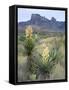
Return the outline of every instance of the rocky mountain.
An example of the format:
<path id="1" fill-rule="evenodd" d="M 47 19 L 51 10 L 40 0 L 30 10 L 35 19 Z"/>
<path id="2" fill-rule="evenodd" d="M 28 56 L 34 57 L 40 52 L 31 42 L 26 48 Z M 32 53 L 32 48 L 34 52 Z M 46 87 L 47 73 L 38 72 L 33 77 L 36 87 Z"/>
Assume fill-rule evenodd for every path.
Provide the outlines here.
<path id="1" fill-rule="evenodd" d="M 37 32 L 44 32 L 45 34 L 46 30 L 48 32 L 64 32 L 65 30 L 65 22 L 60 21 L 56 21 L 56 20 L 53 16 L 50 21 L 49 19 L 48 19 L 39 15 L 40 14 L 33 14 L 32 13 L 31 18 L 29 21 L 23 22 L 19 22 L 18 25 L 18 32 L 21 33 L 19 32 L 24 32 L 24 31 L 26 27 L 26 26 L 31 25 L 34 31 Z"/>

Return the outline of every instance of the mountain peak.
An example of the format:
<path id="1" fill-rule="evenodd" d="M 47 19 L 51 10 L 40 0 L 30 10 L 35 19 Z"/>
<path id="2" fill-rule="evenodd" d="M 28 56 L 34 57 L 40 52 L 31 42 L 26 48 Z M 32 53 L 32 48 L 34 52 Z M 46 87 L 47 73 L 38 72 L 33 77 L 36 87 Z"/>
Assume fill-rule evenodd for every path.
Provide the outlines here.
<path id="1" fill-rule="evenodd" d="M 32 14 L 31 16 L 31 20 L 40 20 L 41 18 L 42 17 L 38 14 Z"/>
<path id="2" fill-rule="evenodd" d="M 43 24 L 44 21 L 44 23 L 50 21 L 48 19 L 44 17 L 39 14 L 32 14 L 31 16 L 31 20 L 30 20 L 32 24 L 39 24 L 37 25 Z"/>
<path id="3" fill-rule="evenodd" d="M 40 14 L 32 14 L 31 17 L 40 17 Z"/>
<path id="4" fill-rule="evenodd" d="M 51 19 L 52 22 L 56 22 L 56 20 L 53 16 Z"/>

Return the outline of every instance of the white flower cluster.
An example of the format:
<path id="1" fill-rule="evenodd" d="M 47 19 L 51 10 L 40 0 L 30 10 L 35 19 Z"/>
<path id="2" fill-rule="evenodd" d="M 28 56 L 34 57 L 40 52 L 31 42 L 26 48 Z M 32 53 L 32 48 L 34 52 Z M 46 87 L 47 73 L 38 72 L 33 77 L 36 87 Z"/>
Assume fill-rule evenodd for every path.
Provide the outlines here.
<path id="1" fill-rule="evenodd" d="M 43 50 L 42 54 L 42 58 L 43 62 L 47 62 L 48 61 L 49 53 L 49 48 L 47 47 Z"/>
<path id="2" fill-rule="evenodd" d="M 31 38 L 32 36 L 33 31 L 31 26 L 28 26 L 25 31 L 26 32 L 26 36 L 27 38 Z"/>

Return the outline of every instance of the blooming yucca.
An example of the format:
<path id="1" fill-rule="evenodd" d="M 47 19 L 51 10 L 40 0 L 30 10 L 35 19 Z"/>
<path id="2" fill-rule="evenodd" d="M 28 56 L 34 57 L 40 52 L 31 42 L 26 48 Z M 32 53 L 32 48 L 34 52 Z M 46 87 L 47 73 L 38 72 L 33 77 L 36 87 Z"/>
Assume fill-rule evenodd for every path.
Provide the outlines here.
<path id="1" fill-rule="evenodd" d="M 33 31 L 31 26 L 28 26 L 25 31 L 26 32 L 26 36 L 27 38 L 31 38 L 32 36 Z"/>
<path id="2" fill-rule="evenodd" d="M 42 57 L 43 62 L 47 62 L 48 61 L 49 53 L 49 48 L 47 47 L 43 50 Z"/>
<path id="3" fill-rule="evenodd" d="M 26 53 L 29 55 L 31 55 L 32 51 L 34 47 L 34 43 L 33 32 L 32 27 L 30 25 L 26 28 L 25 32 L 26 36 L 24 44 L 25 50 L 26 48 Z"/>

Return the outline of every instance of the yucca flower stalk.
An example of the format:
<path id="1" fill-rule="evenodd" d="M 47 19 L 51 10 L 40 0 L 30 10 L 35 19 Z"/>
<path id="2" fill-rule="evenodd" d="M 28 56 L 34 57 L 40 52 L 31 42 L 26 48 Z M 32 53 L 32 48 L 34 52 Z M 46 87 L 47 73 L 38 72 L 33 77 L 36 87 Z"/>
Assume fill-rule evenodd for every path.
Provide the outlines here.
<path id="1" fill-rule="evenodd" d="M 31 55 L 32 51 L 34 47 L 35 42 L 34 44 L 33 34 L 33 30 L 31 26 L 28 26 L 25 31 L 25 35 L 26 35 L 24 44 L 26 51 L 26 52 L 28 56 Z"/>
<path id="2" fill-rule="evenodd" d="M 49 56 L 49 48 L 47 47 L 43 50 L 42 55 L 42 59 L 44 63 L 48 62 L 48 59 L 47 59 Z"/>
<path id="3" fill-rule="evenodd" d="M 26 37 L 27 38 L 32 38 L 33 34 L 32 36 L 33 31 L 31 26 L 28 26 L 25 31 Z"/>

